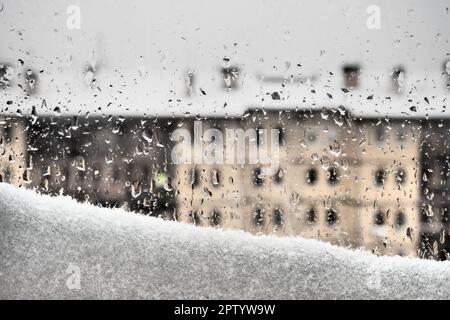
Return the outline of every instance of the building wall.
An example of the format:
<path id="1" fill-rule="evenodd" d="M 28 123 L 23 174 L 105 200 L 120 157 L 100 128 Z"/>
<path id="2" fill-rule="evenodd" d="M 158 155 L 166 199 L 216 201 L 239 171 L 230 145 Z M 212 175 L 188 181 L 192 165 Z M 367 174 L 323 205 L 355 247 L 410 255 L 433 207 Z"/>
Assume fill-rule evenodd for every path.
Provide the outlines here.
<path id="1" fill-rule="evenodd" d="M 240 122 L 242 130 L 257 129 L 282 129 L 279 170 L 267 176 L 261 175 L 264 164 L 226 165 L 176 166 L 175 173 L 178 209 L 182 217 L 191 214 L 203 208 L 202 217 L 217 211 L 223 212 L 225 216 L 234 218 L 221 220 L 220 227 L 241 229 L 257 234 L 296 235 L 323 240 L 342 245 L 357 247 L 361 246 L 380 254 L 417 255 L 417 242 L 420 235 L 419 203 L 420 169 L 419 155 L 420 129 L 416 123 L 409 122 L 403 123 L 395 121 L 388 127 L 381 127 L 376 120 L 355 121 L 346 111 L 337 109 L 318 112 L 289 112 L 253 111 Z M 209 185 L 213 169 L 230 178 L 218 189 L 214 189 Z M 195 166 L 201 177 L 201 182 L 193 188 L 191 176 Z M 223 129 L 228 127 L 228 119 L 216 120 L 215 127 Z M 383 171 L 382 184 L 375 180 L 379 171 Z M 249 149 L 247 140 L 247 161 Z M 235 121 L 230 127 L 236 127 Z"/>
<path id="2" fill-rule="evenodd" d="M 449 126 L 394 119 L 388 123 L 373 119 L 355 120 L 344 110 L 324 110 L 320 112 L 264 111 L 253 110 L 240 119 L 211 119 L 202 121 L 203 129 L 216 128 L 224 132 L 227 128 L 248 130 L 255 129 L 281 129 L 280 168 L 268 176 L 258 175 L 264 164 L 249 164 L 249 147 L 246 139 L 246 164 L 190 164 L 170 165 L 171 133 L 175 128 L 193 129 L 194 119 L 177 119 L 154 122 L 141 119 L 113 120 L 109 123 L 98 119 L 76 125 L 69 119 L 52 120 L 43 117 L 41 126 L 33 126 L 18 118 L 2 118 L 0 172 L 3 181 L 53 194 L 68 194 L 80 200 L 110 206 L 122 206 L 145 213 L 160 211 L 168 218 L 201 225 L 240 229 L 257 234 L 300 236 L 323 240 L 346 246 L 363 247 L 380 254 L 395 254 L 416 255 L 418 249 L 427 251 L 429 255 L 445 254 L 448 246 L 448 143 L 446 137 Z M 163 176 L 163 182 L 157 180 L 159 175 Z"/>

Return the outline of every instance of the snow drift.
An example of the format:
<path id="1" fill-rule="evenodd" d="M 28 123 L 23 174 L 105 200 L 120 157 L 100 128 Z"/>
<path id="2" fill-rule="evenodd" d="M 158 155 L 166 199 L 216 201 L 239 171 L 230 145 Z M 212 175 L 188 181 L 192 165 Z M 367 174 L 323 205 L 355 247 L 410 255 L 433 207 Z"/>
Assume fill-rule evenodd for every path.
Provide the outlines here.
<path id="1" fill-rule="evenodd" d="M 0 299 L 30 298 L 57 299 L 83 298 L 106 299 L 118 298 L 181 299 L 325 299 L 380 298 L 435 299 L 450 298 L 450 263 L 397 257 L 376 257 L 364 252 L 352 251 L 317 241 L 298 238 L 283 238 L 267 236 L 255 236 L 242 232 L 200 228 L 175 222 L 169 222 L 116 210 L 104 209 L 77 203 L 69 198 L 41 196 L 31 191 L 16 189 L 10 185 L 0 184 Z"/>

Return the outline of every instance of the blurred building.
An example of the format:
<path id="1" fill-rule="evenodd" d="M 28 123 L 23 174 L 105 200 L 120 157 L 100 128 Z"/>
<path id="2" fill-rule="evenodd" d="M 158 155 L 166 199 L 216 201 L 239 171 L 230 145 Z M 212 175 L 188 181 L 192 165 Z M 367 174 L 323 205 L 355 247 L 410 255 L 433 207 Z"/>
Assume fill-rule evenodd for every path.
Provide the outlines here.
<path id="1" fill-rule="evenodd" d="M 29 149 L 28 153 L 29 167 L 27 174 L 27 186 L 38 190 L 43 193 L 69 195 L 80 201 L 88 201 L 94 204 L 109 207 L 124 207 L 131 210 L 144 213 L 157 214 L 158 212 L 173 211 L 174 206 L 169 187 L 163 183 L 157 184 L 161 177 L 167 179 L 165 160 L 166 148 L 161 142 L 163 129 L 159 127 L 159 123 L 139 118 L 106 117 L 102 118 L 61 117 L 41 117 L 28 119 Z"/>
<path id="2" fill-rule="evenodd" d="M 447 259 L 450 253 L 448 176 L 450 155 L 448 137 L 450 125 L 448 120 L 413 119 L 409 117 L 382 118 L 354 116 L 343 107 L 330 106 L 319 110 L 316 103 L 312 108 L 294 109 L 286 107 L 285 96 L 299 89 L 308 90 L 312 77 L 260 77 L 282 88 L 264 93 L 274 105 L 273 109 L 250 109 L 240 116 L 198 118 L 181 116 L 166 118 L 107 116 L 61 116 L 56 106 L 54 116 L 38 116 L 34 107 L 31 116 L 6 117 L 0 118 L 0 180 L 53 195 L 62 194 L 105 207 L 121 207 L 134 211 L 200 225 L 240 229 L 257 234 L 295 235 L 327 241 L 343 246 L 364 247 L 378 254 L 396 254 Z M 192 135 L 187 151 L 189 158 L 196 158 L 195 135 L 200 135 L 202 157 L 211 138 L 203 136 L 211 128 L 222 133 L 223 151 L 232 150 L 233 160 L 214 163 L 172 163 L 171 153 L 176 142 L 170 138 L 175 129 L 184 129 Z M 361 66 L 356 63 L 342 66 L 342 83 L 333 82 L 344 96 L 340 102 L 351 104 L 353 98 L 364 99 L 363 107 L 374 96 L 364 97 L 359 93 Z M 224 58 L 225 65 L 219 70 L 222 91 L 233 94 L 241 88 L 242 69 Z M 403 66 L 395 66 L 391 74 L 387 94 L 393 94 L 395 102 L 401 101 L 405 90 L 406 72 Z M 264 173 L 268 165 L 250 160 L 263 151 L 269 155 L 278 154 L 279 167 L 268 175 Z M 186 98 L 192 98 L 198 90 L 206 95 L 196 84 L 196 74 L 190 70 L 186 77 Z M 1 64 L 0 68 L 1 90 L 11 90 L 11 67 Z M 271 137 L 264 137 L 263 130 L 278 132 L 278 150 L 272 150 Z M 293 83 L 296 78 L 301 85 L 287 93 L 284 84 Z M 36 86 L 37 76 L 31 72 L 26 80 Z M 448 60 L 443 75 L 448 86 Z M 200 131 L 196 132 L 195 122 L 202 122 Z M 430 100 L 425 96 L 423 104 L 430 105 Z M 246 160 L 242 163 L 236 161 L 240 155 Z M 410 112 L 416 112 L 416 106 L 410 106 Z M 236 130 L 228 137 L 227 130 Z M 326 92 L 327 100 L 333 96 Z M 310 93 L 316 96 L 315 88 Z"/>
<path id="3" fill-rule="evenodd" d="M 8 182 L 16 186 L 22 185 L 24 171 L 26 167 L 27 143 L 26 144 L 27 133 L 25 123 L 22 119 L 13 117 L 4 117 L 0 119 L 0 182 Z"/>
<path id="4" fill-rule="evenodd" d="M 450 198 L 449 194 L 450 178 L 450 143 L 449 138 L 450 123 L 445 120 L 429 120 L 424 122 L 422 135 L 421 150 L 422 169 L 420 175 L 422 184 L 420 189 L 421 195 L 421 214 L 423 237 L 421 248 L 424 256 L 429 257 L 436 257 L 440 259 L 448 259 L 450 251 L 449 227 L 450 209 Z"/>
<path id="5" fill-rule="evenodd" d="M 256 234 L 299 235 L 310 238 L 315 238 L 346 246 L 358 247 L 362 246 L 381 254 L 416 255 L 418 241 L 420 234 L 420 221 L 418 212 L 419 196 L 419 149 L 420 143 L 419 128 L 416 123 L 398 120 L 385 125 L 376 120 L 356 120 L 342 108 L 318 111 L 288 111 L 252 110 L 238 121 L 233 119 L 216 119 L 207 123 L 206 128 L 211 127 L 224 131 L 224 128 L 261 129 L 279 129 L 280 155 L 280 167 L 270 176 L 261 174 L 264 166 L 260 164 L 220 164 L 208 165 L 188 164 L 175 166 L 174 177 L 179 219 L 197 224 L 243 229 Z M 246 157 L 250 157 L 249 140 L 247 136 Z"/>
<path id="6" fill-rule="evenodd" d="M 241 229 L 257 234 L 296 235 L 323 240 L 344 246 L 364 247 L 380 254 L 418 255 L 446 259 L 449 251 L 448 227 L 448 137 L 449 124 L 445 121 L 355 118 L 343 108 L 318 110 L 250 110 L 238 118 L 210 118 L 206 119 L 184 118 L 157 119 L 110 117 L 7 117 L 1 119 L 0 168 L 1 181 L 38 190 L 43 193 L 68 195 L 80 200 L 107 207 L 122 207 L 139 212 L 206 226 Z M 228 162 L 215 164 L 173 164 L 170 153 L 175 142 L 169 137 L 176 128 L 183 128 L 194 135 L 194 122 L 202 119 L 202 134 L 213 127 L 224 134 L 224 150 L 231 147 L 235 158 L 241 150 L 236 144 L 230 147 L 226 129 L 256 132 L 245 136 L 245 163 Z M 250 140 L 260 144 L 260 129 L 276 129 L 279 133 L 279 168 L 268 176 L 263 174 L 264 164 L 250 163 Z M 191 143 L 190 155 L 194 156 L 194 147 Z M 272 153 L 269 142 L 267 152 Z"/>

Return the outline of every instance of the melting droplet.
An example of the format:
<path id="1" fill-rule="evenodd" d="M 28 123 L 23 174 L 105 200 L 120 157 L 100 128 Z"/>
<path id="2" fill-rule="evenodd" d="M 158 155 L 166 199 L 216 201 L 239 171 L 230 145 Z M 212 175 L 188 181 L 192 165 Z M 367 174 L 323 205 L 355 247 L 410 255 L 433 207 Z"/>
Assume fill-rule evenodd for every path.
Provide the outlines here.
<path id="1" fill-rule="evenodd" d="M 139 181 L 134 181 L 131 185 L 131 194 L 133 198 L 136 198 L 140 196 L 142 192 L 142 190 L 141 185 Z"/>

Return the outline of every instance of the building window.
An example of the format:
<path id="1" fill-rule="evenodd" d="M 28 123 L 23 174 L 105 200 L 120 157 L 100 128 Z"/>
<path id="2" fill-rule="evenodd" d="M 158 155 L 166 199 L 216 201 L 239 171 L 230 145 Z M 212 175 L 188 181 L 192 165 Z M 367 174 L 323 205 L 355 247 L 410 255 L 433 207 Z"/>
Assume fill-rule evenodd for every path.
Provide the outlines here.
<path id="1" fill-rule="evenodd" d="M 284 175 L 284 171 L 281 169 L 279 169 L 274 175 L 273 177 L 274 181 L 276 184 L 280 184 L 283 180 Z"/>
<path id="2" fill-rule="evenodd" d="M 189 214 L 189 216 L 192 224 L 193 223 L 195 225 L 200 226 L 202 223 L 201 215 L 199 214 L 197 210 L 194 211 Z"/>
<path id="3" fill-rule="evenodd" d="M 196 79 L 195 76 L 195 72 L 191 70 L 189 70 L 186 74 L 185 80 L 186 88 L 186 94 L 187 96 L 191 96 L 194 94 L 195 90 Z"/>
<path id="4" fill-rule="evenodd" d="M 450 60 L 448 60 L 444 62 L 444 75 L 446 76 L 447 80 L 446 86 L 449 90 L 450 86 Z"/>
<path id="5" fill-rule="evenodd" d="M 240 71 L 238 67 L 236 66 L 230 66 L 228 67 L 223 67 L 221 70 L 222 75 L 223 79 L 223 87 L 228 91 L 229 91 L 238 87 L 238 83 Z M 224 62 L 229 63 L 229 60 L 227 61 L 224 60 Z"/>
<path id="6" fill-rule="evenodd" d="M 386 139 L 386 130 L 385 126 L 381 125 L 378 125 L 375 130 L 376 140 L 376 141 L 380 143 L 385 141 Z"/>
<path id="7" fill-rule="evenodd" d="M 30 94 L 34 93 L 36 90 L 38 78 L 36 72 L 35 74 L 32 70 L 28 70 L 25 74 L 26 85 L 27 93 Z"/>
<path id="8" fill-rule="evenodd" d="M 11 125 L 9 125 L 4 128 L 4 133 L 5 141 L 8 143 L 12 142 L 13 138 L 13 127 L 12 129 Z"/>
<path id="9" fill-rule="evenodd" d="M 316 212 L 314 208 L 310 208 L 306 213 L 306 221 L 308 224 L 312 224 L 316 223 L 317 219 L 317 217 Z"/>
<path id="10" fill-rule="evenodd" d="M 212 227 L 213 226 L 219 226 L 221 223 L 222 218 L 220 212 L 216 209 L 214 209 L 211 214 L 210 219 Z"/>
<path id="11" fill-rule="evenodd" d="M 405 85 L 406 77 L 405 71 L 403 67 L 399 66 L 393 69 L 392 74 L 392 81 L 393 91 L 398 93 L 402 92 Z"/>
<path id="12" fill-rule="evenodd" d="M 385 182 L 386 176 L 386 172 L 382 169 L 380 169 L 376 171 L 375 176 L 375 182 L 376 186 L 383 186 Z"/>
<path id="13" fill-rule="evenodd" d="M 10 183 L 11 181 L 11 172 L 9 168 L 4 169 L 3 178 L 1 182 L 3 182 Z"/>
<path id="14" fill-rule="evenodd" d="M 328 209 L 326 213 L 326 219 L 329 225 L 335 225 L 337 222 L 338 218 L 338 214 L 336 210 L 332 209 Z"/>
<path id="15" fill-rule="evenodd" d="M 316 169 L 312 168 L 308 170 L 306 174 L 306 180 L 307 184 L 308 184 L 312 185 L 316 183 L 318 174 L 317 173 Z"/>
<path id="16" fill-rule="evenodd" d="M 333 167 L 332 167 L 328 169 L 328 179 L 329 183 L 333 185 L 338 183 L 339 179 L 339 172 L 337 168 Z"/>
<path id="17" fill-rule="evenodd" d="M 398 171 L 397 169 L 396 176 L 396 180 L 398 184 L 403 185 L 406 181 L 406 173 L 403 169 L 399 169 Z"/>
<path id="18" fill-rule="evenodd" d="M 120 180 L 121 172 L 121 168 L 118 166 L 114 166 L 113 169 L 112 178 L 112 182 L 119 182 Z"/>
<path id="19" fill-rule="evenodd" d="M 406 133 L 404 128 L 399 128 L 397 132 L 397 140 L 400 141 L 405 141 L 406 137 Z"/>
<path id="20" fill-rule="evenodd" d="M 264 210 L 260 208 L 259 208 L 255 210 L 254 215 L 253 214 L 254 225 L 259 228 L 263 226 L 265 221 L 264 212 Z"/>
<path id="21" fill-rule="evenodd" d="M 404 213 L 401 211 L 399 211 L 396 216 L 396 226 L 399 228 L 405 225 L 406 221 L 406 217 Z"/>
<path id="22" fill-rule="evenodd" d="M 282 127 L 276 127 L 275 130 L 278 130 L 278 140 L 279 146 L 285 145 L 284 144 L 284 130 L 286 130 Z"/>
<path id="23" fill-rule="evenodd" d="M 261 174 L 261 168 L 255 168 L 252 173 L 252 180 L 254 185 L 257 186 L 262 186 L 264 181 L 263 182 L 263 178 Z"/>
<path id="24" fill-rule="evenodd" d="M 13 72 L 13 68 L 10 66 L 6 65 L 2 63 L 1 65 L 0 63 L 0 89 L 6 89 L 10 84 L 10 82 L 12 79 Z"/>
<path id="25" fill-rule="evenodd" d="M 278 229 L 279 228 L 283 226 L 284 222 L 283 217 L 283 215 L 281 211 L 282 210 L 276 209 L 273 211 L 272 220 L 274 227 Z"/>
<path id="26" fill-rule="evenodd" d="M 385 215 L 382 211 L 378 211 L 375 215 L 374 220 L 375 225 L 380 226 L 385 224 Z"/>
<path id="27" fill-rule="evenodd" d="M 260 146 L 262 141 L 262 137 L 264 134 L 263 128 L 259 127 L 257 128 L 256 129 L 256 143 L 258 147 Z"/>
<path id="28" fill-rule="evenodd" d="M 344 84 L 346 88 L 354 88 L 358 87 L 359 83 L 360 71 L 360 66 L 355 64 L 347 64 L 342 68 L 344 77 Z"/>

